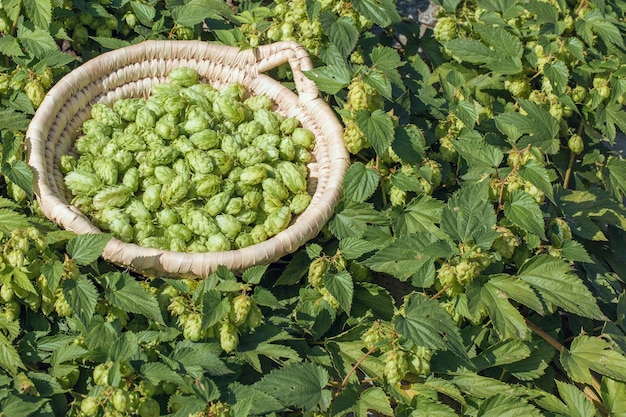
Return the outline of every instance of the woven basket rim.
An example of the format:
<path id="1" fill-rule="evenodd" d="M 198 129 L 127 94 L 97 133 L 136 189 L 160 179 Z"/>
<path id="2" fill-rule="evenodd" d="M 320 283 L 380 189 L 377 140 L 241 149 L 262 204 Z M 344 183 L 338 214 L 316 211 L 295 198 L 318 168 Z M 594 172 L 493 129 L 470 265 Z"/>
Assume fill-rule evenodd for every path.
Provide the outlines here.
<path id="1" fill-rule="evenodd" d="M 273 99 L 296 104 L 295 108 L 283 109 L 290 112 L 298 111 L 306 118 L 320 127 L 315 139 L 324 141 L 323 151 L 329 153 L 325 165 L 320 164 L 320 178 L 323 174 L 323 189 L 318 185 L 313 195 L 316 201 L 285 230 L 261 243 L 240 249 L 208 253 L 176 252 L 145 247 L 111 238 L 104 251 L 103 258 L 116 264 L 144 274 L 179 277 L 204 277 L 222 265 L 236 271 L 258 264 L 268 264 L 297 249 L 320 232 L 330 217 L 340 197 L 343 178 L 349 164 L 349 158 L 343 142 L 343 128 L 332 110 L 321 98 L 315 84 L 302 73 L 313 68 L 310 59 L 303 47 L 294 42 L 279 42 L 248 50 L 201 41 L 146 41 L 138 44 L 107 52 L 86 62 L 69 73 L 50 89 L 34 116 L 26 133 L 28 162 L 35 173 L 35 193 L 43 213 L 62 228 L 79 233 L 102 233 L 77 209 L 64 201 L 53 178 L 59 171 L 51 161 L 59 151 L 56 147 L 61 143 L 65 146 L 63 133 L 86 106 L 104 100 L 103 96 L 115 91 L 114 82 L 125 88 L 132 85 L 134 72 L 149 73 L 153 77 L 165 77 L 169 71 L 185 62 L 193 62 L 199 66 L 205 66 L 226 80 L 240 80 L 247 89 L 269 89 Z M 296 94 L 263 73 L 283 63 L 289 63 L 294 77 Z M 100 92 L 96 97 L 85 97 Z"/>

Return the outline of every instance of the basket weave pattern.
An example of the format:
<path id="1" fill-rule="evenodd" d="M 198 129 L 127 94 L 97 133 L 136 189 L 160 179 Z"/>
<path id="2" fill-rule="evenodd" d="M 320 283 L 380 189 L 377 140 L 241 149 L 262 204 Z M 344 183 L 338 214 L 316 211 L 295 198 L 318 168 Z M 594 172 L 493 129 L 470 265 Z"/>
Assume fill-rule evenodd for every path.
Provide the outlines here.
<path id="1" fill-rule="evenodd" d="M 35 192 L 42 212 L 61 227 L 79 234 L 101 232 L 86 216 L 70 203 L 72 197 L 64 184 L 59 162 L 61 155 L 74 154 L 73 143 L 83 122 L 90 117 L 91 106 L 96 103 L 110 104 L 124 97 L 147 97 L 153 84 L 166 81 L 168 73 L 181 66 L 193 68 L 198 72 L 201 80 L 217 87 L 234 82 L 242 83 L 250 94 L 265 94 L 275 102 L 277 111 L 288 117 L 295 117 L 316 136 L 316 143 L 309 169 L 308 192 L 313 196 L 310 205 L 288 228 L 264 242 L 237 250 L 207 253 L 184 253 L 148 248 L 111 238 L 104 251 L 103 258 L 118 265 L 149 275 L 204 277 L 222 264 L 236 271 L 254 265 L 270 263 L 295 250 L 317 235 L 329 218 L 340 196 L 342 180 L 350 161 L 343 142 L 343 128 L 330 108 L 319 96 L 318 87 L 301 72 L 313 68 L 307 52 L 295 42 L 281 42 L 242 51 L 237 48 L 197 41 L 148 41 L 139 44 L 105 53 L 87 62 L 64 77 L 50 90 L 33 118 L 26 135 L 29 163 L 36 176 Z M 297 94 L 263 73 L 283 63 L 289 63 L 293 73 Z"/>

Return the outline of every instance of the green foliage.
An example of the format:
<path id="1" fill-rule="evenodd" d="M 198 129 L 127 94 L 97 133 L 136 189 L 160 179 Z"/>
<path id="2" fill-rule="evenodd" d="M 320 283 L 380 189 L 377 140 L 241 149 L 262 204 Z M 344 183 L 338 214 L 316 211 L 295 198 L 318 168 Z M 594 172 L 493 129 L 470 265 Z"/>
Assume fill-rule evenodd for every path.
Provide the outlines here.
<path id="1" fill-rule="evenodd" d="M 175 1 L 110 1 L 10 0 L 0 3 L 0 183 L 0 415 L 21 416 L 153 415 L 192 416 L 302 415 L 493 416 L 567 416 L 626 415 L 625 323 L 626 166 L 620 151 L 625 133 L 626 73 L 624 6 L 620 1 L 441 1 L 436 27 L 422 34 L 416 22 L 400 14 L 391 0 L 277 0 L 273 2 L 205 0 Z M 92 57 L 148 39 L 195 39 L 247 48 L 282 40 L 297 41 L 310 53 L 315 68 L 305 72 L 343 123 L 345 144 L 352 157 L 341 199 L 323 232 L 297 251 L 272 264 L 232 272 L 222 267 L 203 279 L 148 277 L 103 262 L 100 257 L 111 235 L 61 232 L 41 214 L 34 198 L 33 173 L 26 163 L 28 123 L 54 82 Z M 214 148 L 215 137 L 192 135 L 197 123 L 159 124 L 161 134 L 189 128 L 192 146 Z M 101 117 L 106 124 L 116 125 L 134 112 L 130 101 Z M 105 165 L 100 164 L 89 185 L 118 186 Z M 166 151 L 153 155 L 165 163 L 190 146 L 181 138 Z M 267 74 L 291 86 L 294 76 L 286 64 Z M 180 182 L 162 194 L 173 207 L 182 206 L 173 192 L 182 189 Z M 177 98 L 207 106 L 210 99 L 190 92 Z M 140 149 L 146 144 L 124 135 L 123 150 Z M 269 180 L 258 194 L 282 194 L 282 188 Z M 221 228 L 207 221 L 199 228 L 211 236 Z M 227 106 L 223 117 L 240 118 L 237 106 Z M 210 164 L 229 166 L 222 156 L 212 153 Z M 205 221 L 204 212 L 193 212 L 186 220 Z M 259 116 L 265 127 L 280 129 L 270 118 Z M 256 166 L 253 154 L 242 154 L 247 166 Z M 175 221 L 173 213 L 161 213 L 159 222 Z M 159 179 L 168 183 L 169 170 L 160 168 Z M 209 166 L 194 156 L 196 170 Z M 123 185 L 139 187 L 129 175 Z M 227 233 L 230 217 L 219 219 Z M 157 122 L 145 111 L 146 126 Z M 203 183 L 209 195 L 217 186 Z M 243 176 L 254 182 L 256 170 Z M 300 191 L 300 180 L 288 184 Z M 186 73 L 177 82 L 189 84 Z M 135 205 L 134 217 L 144 213 Z"/>

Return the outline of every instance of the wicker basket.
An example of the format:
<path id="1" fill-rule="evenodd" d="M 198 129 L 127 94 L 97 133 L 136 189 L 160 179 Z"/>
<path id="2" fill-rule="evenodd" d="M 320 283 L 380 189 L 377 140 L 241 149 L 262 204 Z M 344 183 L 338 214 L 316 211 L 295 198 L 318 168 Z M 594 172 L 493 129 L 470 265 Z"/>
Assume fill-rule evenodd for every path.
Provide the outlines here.
<path id="1" fill-rule="evenodd" d="M 295 250 L 318 234 L 331 215 L 340 195 L 344 174 L 349 164 L 349 158 L 343 143 L 343 129 L 333 112 L 319 96 L 318 88 L 301 72 L 313 68 L 305 49 L 293 42 L 281 42 L 241 51 L 237 48 L 197 41 L 148 41 L 100 55 L 71 72 L 50 90 L 33 118 L 26 135 L 29 153 L 28 160 L 36 175 L 35 190 L 42 212 L 61 227 L 79 234 L 102 232 L 82 213 L 69 203 L 72 197 L 64 185 L 59 160 L 62 155 L 72 153 L 77 130 L 90 115 L 91 105 L 100 102 L 110 104 L 122 98 L 133 97 L 147 97 L 153 84 L 165 81 L 169 72 L 180 66 L 192 67 L 199 73 L 201 80 L 217 87 L 233 82 L 243 83 L 249 94 L 266 94 L 276 103 L 276 110 L 289 117 L 295 117 L 316 135 L 313 163 L 308 166 L 310 171 L 308 189 L 313 198 L 307 210 L 295 218 L 287 229 L 264 242 L 238 250 L 207 253 L 184 253 L 148 248 L 111 239 L 103 252 L 103 259 L 146 275 L 204 277 L 222 265 L 234 270 L 242 270 L 250 266 L 270 263 Z M 297 94 L 262 72 L 288 62 L 293 73 Z"/>

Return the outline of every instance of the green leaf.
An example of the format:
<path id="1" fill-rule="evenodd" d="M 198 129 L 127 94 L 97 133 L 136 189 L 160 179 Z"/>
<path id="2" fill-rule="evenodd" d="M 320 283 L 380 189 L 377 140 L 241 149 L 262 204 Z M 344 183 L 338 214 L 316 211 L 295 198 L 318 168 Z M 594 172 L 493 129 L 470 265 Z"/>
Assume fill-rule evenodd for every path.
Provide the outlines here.
<path id="1" fill-rule="evenodd" d="M 355 201 L 362 202 L 370 198 L 377 188 L 379 183 L 379 174 L 374 168 L 369 168 L 360 162 L 354 162 L 348 169 L 345 174 L 344 181 L 344 195 L 345 197 Z"/>
<path id="2" fill-rule="evenodd" d="M 188 385 L 181 375 L 178 374 L 164 363 L 160 362 L 147 362 L 142 365 L 139 372 L 142 377 L 149 382 L 155 385 L 159 384 L 162 381 L 172 382 L 180 386 L 184 386 Z"/>
<path id="3" fill-rule="evenodd" d="M 343 256 L 348 259 L 356 259 L 369 252 L 375 251 L 379 248 L 378 244 L 364 239 L 357 238 L 351 237 L 343 239 L 339 242 L 339 246 Z"/>
<path id="4" fill-rule="evenodd" d="M 19 57 L 24 55 L 24 54 L 16 38 L 8 34 L 3 34 L 3 37 L 0 38 L 0 49 L 1 53 L 7 56 L 14 57 Z M 6 127 L 6 129 L 11 129 L 10 127 Z M 2 129 L 5 129 L 4 125 Z M 0 111 L 1 113 L 5 111 Z"/>
<path id="5" fill-rule="evenodd" d="M 435 259 L 450 257 L 454 252 L 451 242 L 440 239 L 429 233 L 416 233 L 396 240 L 362 263 L 366 266 L 375 271 L 392 275 L 402 281 L 406 281 L 417 273 L 421 272 L 424 265 L 434 262 Z"/>
<path id="6" fill-rule="evenodd" d="M 492 25 L 480 25 L 475 28 L 482 39 L 495 53 L 495 58 L 485 62 L 486 67 L 498 73 L 505 74 L 518 74 L 522 69 L 522 64 L 521 59 L 523 51 L 523 46 L 519 38 L 508 32 L 500 26 Z"/>
<path id="7" fill-rule="evenodd" d="M 99 292 L 91 280 L 82 274 L 76 281 L 67 278 L 63 283 L 63 293 L 68 303 L 71 307 L 74 313 L 82 322 L 86 326 L 89 322 L 94 314 L 96 305 L 99 297 Z"/>
<path id="8" fill-rule="evenodd" d="M 50 361 L 51 366 L 56 367 L 64 363 L 70 363 L 75 360 L 84 357 L 89 351 L 83 347 L 69 344 L 70 345 L 63 345 L 53 351 Z"/>
<path id="9" fill-rule="evenodd" d="M 23 0 L 22 2 L 29 18 L 35 25 L 43 29 L 47 30 L 51 22 L 52 12 L 52 5 L 50 0 Z"/>
<path id="10" fill-rule="evenodd" d="M 393 99 L 392 98 L 392 89 L 391 80 L 389 76 L 390 74 L 383 73 L 381 70 L 376 69 L 372 69 L 363 74 L 362 79 L 365 84 L 369 85 L 375 89 L 381 95 L 389 100 Z"/>
<path id="11" fill-rule="evenodd" d="M 149 292 L 137 281 L 127 273 L 121 273 L 117 272 L 108 274 L 104 276 L 107 285 L 104 294 L 105 297 L 110 304 L 123 310 L 130 313 L 141 314 L 154 321 L 160 324 L 164 324 L 159 304 L 155 296 Z"/>
<path id="12" fill-rule="evenodd" d="M 33 186 L 34 174 L 28 165 L 23 160 L 16 160 L 11 165 L 7 164 L 2 164 L 2 173 L 12 182 L 21 188 L 31 200 L 33 196 Z"/>
<path id="13" fill-rule="evenodd" d="M 350 84 L 351 80 L 351 74 L 346 65 L 328 65 L 323 67 L 319 67 L 308 71 L 303 71 L 306 77 L 312 80 L 322 92 L 329 94 L 335 94 Z"/>
<path id="14" fill-rule="evenodd" d="M 356 11 L 375 23 L 376 24 L 382 27 L 386 27 L 394 23 L 400 22 L 401 18 L 397 11 L 396 4 L 391 0 L 352 0 L 351 5 Z"/>
<path id="15" fill-rule="evenodd" d="M 387 395 L 381 387 L 371 387 L 362 392 L 357 403 L 357 416 L 367 416 L 369 411 L 374 411 L 385 416 L 394 416 L 394 413 Z"/>
<path id="16" fill-rule="evenodd" d="M 372 145 L 379 156 L 381 156 L 387 151 L 394 138 L 394 125 L 390 115 L 380 109 L 375 110 L 371 113 L 365 109 L 361 109 L 356 112 L 356 121 L 359 128 L 363 133 L 365 137 Z"/>
<path id="17" fill-rule="evenodd" d="M 395 139 L 392 143 L 392 148 L 396 153 L 404 162 L 416 164 L 420 164 L 425 155 L 426 141 L 423 133 L 417 126 L 409 124 L 410 125 L 402 125 L 396 128 L 396 135 Z"/>
<path id="18" fill-rule="evenodd" d="M 450 108 L 453 113 L 461 120 L 468 129 L 473 129 L 478 117 L 478 113 L 474 101 L 460 101 L 451 103 Z"/>
<path id="19" fill-rule="evenodd" d="M 623 200 L 626 195 L 626 162 L 624 159 L 611 156 L 610 155 L 602 171 L 602 176 L 607 189 L 614 194 L 616 200 L 620 201 Z"/>
<path id="20" fill-rule="evenodd" d="M 450 314 L 440 306 L 436 300 L 431 300 L 424 296 L 419 294 L 415 294 L 410 296 L 404 305 L 404 314 L 397 315 L 393 320 L 393 324 L 395 328 L 400 335 L 416 344 L 439 350 L 450 350 L 461 359 L 467 360 L 468 356 L 463 344 L 460 332 Z"/>
<path id="21" fill-rule="evenodd" d="M 43 415 L 41 414 L 32 414 L 38 411 L 41 411 L 41 407 L 49 401 L 46 398 L 38 401 L 31 399 L 33 397 L 27 396 L 19 397 L 13 394 L 11 394 L 0 401 L 0 409 L 5 416 L 16 417 L 25 417 L 37 415 Z"/>
<path id="22" fill-rule="evenodd" d="M 602 338 L 581 335 L 574 338 L 569 349 L 565 349 L 561 352 L 560 359 L 561 363 L 566 371 L 569 378 L 576 382 L 591 384 L 595 381 L 589 370 L 592 370 L 598 373 L 620 381 L 626 381 L 626 357 L 621 353 L 613 349 L 610 343 Z"/>
<path id="23" fill-rule="evenodd" d="M 252 284 L 258 284 L 261 280 L 267 269 L 269 265 L 257 265 L 248 268 L 243 272 L 242 277 L 243 281 Z"/>
<path id="24" fill-rule="evenodd" d="M 94 40 L 103 47 L 109 49 L 113 50 L 125 47 L 131 45 L 131 43 L 125 40 L 114 38 L 103 37 L 93 36 L 89 37 Z"/>
<path id="25" fill-rule="evenodd" d="M 571 54 L 582 62 L 586 62 L 585 52 L 585 48 L 583 42 L 579 38 L 575 37 L 569 37 L 565 43 L 565 47 L 567 51 L 571 53 Z"/>
<path id="26" fill-rule="evenodd" d="M 522 381 L 530 381 L 535 380 L 545 375 L 547 370 L 554 358 L 556 350 L 544 340 L 535 338 L 528 342 L 527 344 L 530 350 L 530 356 L 524 360 L 510 364 L 504 367 L 509 372 L 516 378 Z"/>
<path id="27" fill-rule="evenodd" d="M 502 393 L 499 393 L 485 400 L 480 406 L 478 414 L 481 417 L 520 416 L 529 417 L 541 417 L 543 415 L 537 408 L 530 404 L 523 398 Z"/>
<path id="28" fill-rule="evenodd" d="M 568 83 L 569 77 L 569 72 L 566 64 L 559 60 L 554 61 L 544 65 L 544 73 L 548 78 L 556 94 L 559 95 L 563 94 Z"/>
<path id="29" fill-rule="evenodd" d="M 35 57 L 44 56 L 48 51 L 57 49 L 56 43 L 48 31 L 43 29 L 36 28 L 32 31 L 23 27 L 18 25 L 18 37 L 26 50 Z"/>
<path id="30" fill-rule="evenodd" d="M 137 1 L 131 1 L 130 3 L 133 11 L 140 23 L 148 27 L 152 27 L 153 21 L 156 15 L 156 10 L 154 6 L 147 4 L 141 3 Z"/>
<path id="31" fill-rule="evenodd" d="M 228 386 L 229 391 L 234 395 L 236 401 L 235 405 L 242 401 L 250 399 L 254 405 L 254 412 L 258 415 L 267 415 L 272 412 L 280 411 L 284 408 L 280 402 L 273 397 L 254 387 L 253 386 L 245 385 L 235 382 Z"/>
<path id="32" fill-rule="evenodd" d="M 593 417 L 597 415 L 596 412 L 597 411 L 592 402 L 587 399 L 583 393 L 577 387 L 558 380 L 555 380 L 559 394 L 559 395 L 564 402 L 567 408 L 567 417 Z"/>
<path id="33" fill-rule="evenodd" d="M 561 256 L 566 260 L 572 262 L 581 262 L 592 263 L 594 262 L 587 252 L 583 245 L 579 242 L 574 240 L 566 240 L 562 245 L 560 249 Z"/>
<path id="34" fill-rule="evenodd" d="M 232 11 L 226 2 L 219 0 L 191 0 L 184 5 L 171 7 L 172 17 L 177 24 L 184 26 L 194 26 L 203 22 L 207 19 L 223 20 L 223 17 L 234 18 Z"/>
<path id="35" fill-rule="evenodd" d="M 483 64 L 489 62 L 493 62 L 498 58 L 497 53 L 478 40 L 466 38 L 457 38 L 444 43 L 445 47 L 457 58 L 463 61 L 475 64 Z"/>
<path id="36" fill-rule="evenodd" d="M 483 137 L 479 136 L 477 137 L 466 135 L 461 135 L 453 143 L 455 150 L 467 161 L 469 168 L 494 168 L 499 166 L 503 159 L 504 155 L 498 148 L 486 142 Z"/>
<path id="37" fill-rule="evenodd" d="M 319 405 L 328 405 L 327 401 L 330 400 L 331 393 L 325 388 L 329 380 L 328 372 L 320 366 L 312 363 L 290 363 L 279 369 L 276 369 L 264 376 L 261 380 L 254 384 L 255 388 L 277 399 L 285 406 L 293 406 L 307 410 L 312 410 Z"/>
<path id="38" fill-rule="evenodd" d="M 536 187 L 540 190 L 552 201 L 554 201 L 554 194 L 552 185 L 549 179 L 550 177 L 546 168 L 539 162 L 535 160 L 530 160 L 519 168 L 518 172 L 521 178 L 532 183 Z"/>
<path id="39" fill-rule="evenodd" d="M 443 210 L 441 220 L 441 229 L 446 233 L 454 240 L 467 243 L 472 242 L 479 246 L 488 248 L 496 237 L 493 233 L 493 227 L 496 223 L 496 215 L 493 207 L 489 201 L 488 194 L 487 184 L 473 184 L 464 187 L 457 191 L 451 196 Z"/>
<path id="40" fill-rule="evenodd" d="M 216 324 L 223 318 L 227 316 L 231 309 L 231 305 L 228 297 L 222 297 L 222 293 L 217 290 L 209 290 L 203 294 L 202 303 L 203 312 L 202 323 L 202 327 L 210 327 Z"/>
<path id="41" fill-rule="evenodd" d="M 558 132 L 559 128 L 557 120 L 549 114 L 549 112 L 533 102 L 520 99 L 519 101 L 522 107 L 527 113 L 527 116 L 519 113 L 502 113 L 496 116 L 496 123 L 501 132 L 506 133 L 504 126 L 513 127 L 526 136 L 522 137 L 518 142 L 518 147 L 522 148 L 530 144 L 539 148 L 544 152 L 550 154 L 556 154 L 559 150 Z"/>
<path id="42" fill-rule="evenodd" d="M 500 296 L 506 296 L 532 309 L 543 316 L 544 312 L 544 309 L 542 304 L 536 293 L 528 283 L 515 277 L 505 274 L 501 274 L 499 275 L 490 275 L 489 280 L 486 286 L 494 288 L 491 292 Z"/>
<path id="43" fill-rule="evenodd" d="M 539 1 L 531 1 L 524 5 L 528 10 L 537 16 L 537 20 L 533 20 L 540 24 L 547 23 L 556 23 L 558 20 L 558 11 L 552 4 Z"/>
<path id="44" fill-rule="evenodd" d="M 111 238 L 111 235 L 107 234 L 83 234 L 70 239 L 66 247 L 69 256 L 79 265 L 87 265 L 97 260 L 101 256 L 104 249 Z"/>
<path id="45" fill-rule="evenodd" d="M 350 315 L 354 293 L 354 286 L 352 278 L 349 272 L 345 271 L 340 271 L 334 274 L 326 274 L 324 281 L 324 285 L 329 292 L 339 303 L 341 307 L 348 316 Z"/>
<path id="46" fill-rule="evenodd" d="M 504 214 L 510 221 L 519 226 L 522 230 L 526 230 L 545 239 L 543 214 L 538 204 L 528 193 L 523 190 L 515 190 L 511 195 L 510 201 L 505 202 L 504 209 Z"/>
<path id="47" fill-rule="evenodd" d="M 355 317 L 364 317 L 369 311 L 375 317 L 385 320 L 391 320 L 394 312 L 394 301 L 388 291 L 377 285 L 365 282 L 355 282 L 354 301 L 352 310 Z"/>
<path id="48" fill-rule="evenodd" d="M 50 291 L 55 292 L 61 280 L 63 272 L 63 264 L 60 260 L 56 260 L 53 262 L 44 264 L 41 268 L 41 272 L 47 280 Z"/>
<path id="49" fill-rule="evenodd" d="M 377 45 L 370 54 L 370 57 L 372 61 L 372 66 L 375 67 L 385 73 L 389 71 L 392 71 L 406 64 L 404 63 L 400 57 L 397 49 L 381 45 Z"/>
<path id="50" fill-rule="evenodd" d="M 332 23 L 328 34 L 329 38 L 333 44 L 335 44 L 342 56 L 347 57 L 353 50 L 359 38 L 359 32 L 351 18 L 347 16 L 342 16 Z"/>
<path id="51" fill-rule="evenodd" d="M 480 287 L 480 301 L 486 309 L 496 331 L 501 339 L 514 339 L 525 340 L 529 338 L 530 332 L 521 313 L 508 301 L 509 295 L 493 284 L 490 280 Z M 471 302 L 470 293 L 468 290 L 468 302 Z"/>
<path id="52" fill-rule="evenodd" d="M 626 417 L 626 383 L 617 381 L 606 377 L 602 378 L 601 390 L 603 403 L 611 414 L 616 417 Z"/>
<path id="53" fill-rule="evenodd" d="M 339 204 L 336 208 L 336 213 L 329 223 L 330 230 L 334 235 L 340 239 L 348 237 L 355 237 L 359 238 L 364 236 L 368 224 L 377 225 L 386 225 L 389 221 L 382 213 L 374 209 L 372 204 L 353 202 L 344 199 L 343 204 Z"/>
<path id="54" fill-rule="evenodd" d="M 10 235 L 13 230 L 18 229 L 22 229 L 28 227 L 29 223 L 27 218 L 24 214 L 16 212 L 12 210 L 8 209 L 0 209 L 0 232 Z"/>
<path id="55" fill-rule="evenodd" d="M 4 334 L 0 333 L 0 366 L 10 374 L 12 375 L 16 375 L 19 369 L 26 369 L 19 354 L 13 344 L 8 340 Z"/>
<path id="56" fill-rule="evenodd" d="M 108 358 L 115 362 L 123 362 L 130 359 L 139 351 L 138 339 L 135 333 L 128 331 L 119 336 L 118 339 L 110 346 Z"/>
<path id="57" fill-rule="evenodd" d="M 528 357 L 531 353 L 530 349 L 522 340 L 516 339 L 511 339 L 507 340 L 503 340 L 483 350 L 471 360 L 478 372 L 493 367 L 518 362 Z"/>
<path id="58" fill-rule="evenodd" d="M 444 203 L 428 195 L 424 194 L 416 197 L 410 201 L 400 215 L 398 215 L 394 222 L 395 232 L 396 236 L 403 236 L 421 232 L 422 233 L 431 233 L 436 234 L 437 228 L 436 223 L 439 223 L 443 212 Z"/>
<path id="59" fill-rule="evenodd" d="M 623 132 L 626 132 L 626 112 L 620 104 L 616 102 L 612 102 L 605 106 L 600 106 L 597 112 L 596 125 L 609 140 L 612 144 L 617 134 L 615 125 Z"/>
<path id="60" fill-rule="evenodd" d="M 597 305 L 594 297 L 578 276 L 574 274 L 570 264 L 558 258 L 545 254 L 533 257 L 519 269 L 518 276 L 536 289 L 544 301 L 560 307 L 569 312 L 582 316 L 602 320 L 604 316 Z"/>

